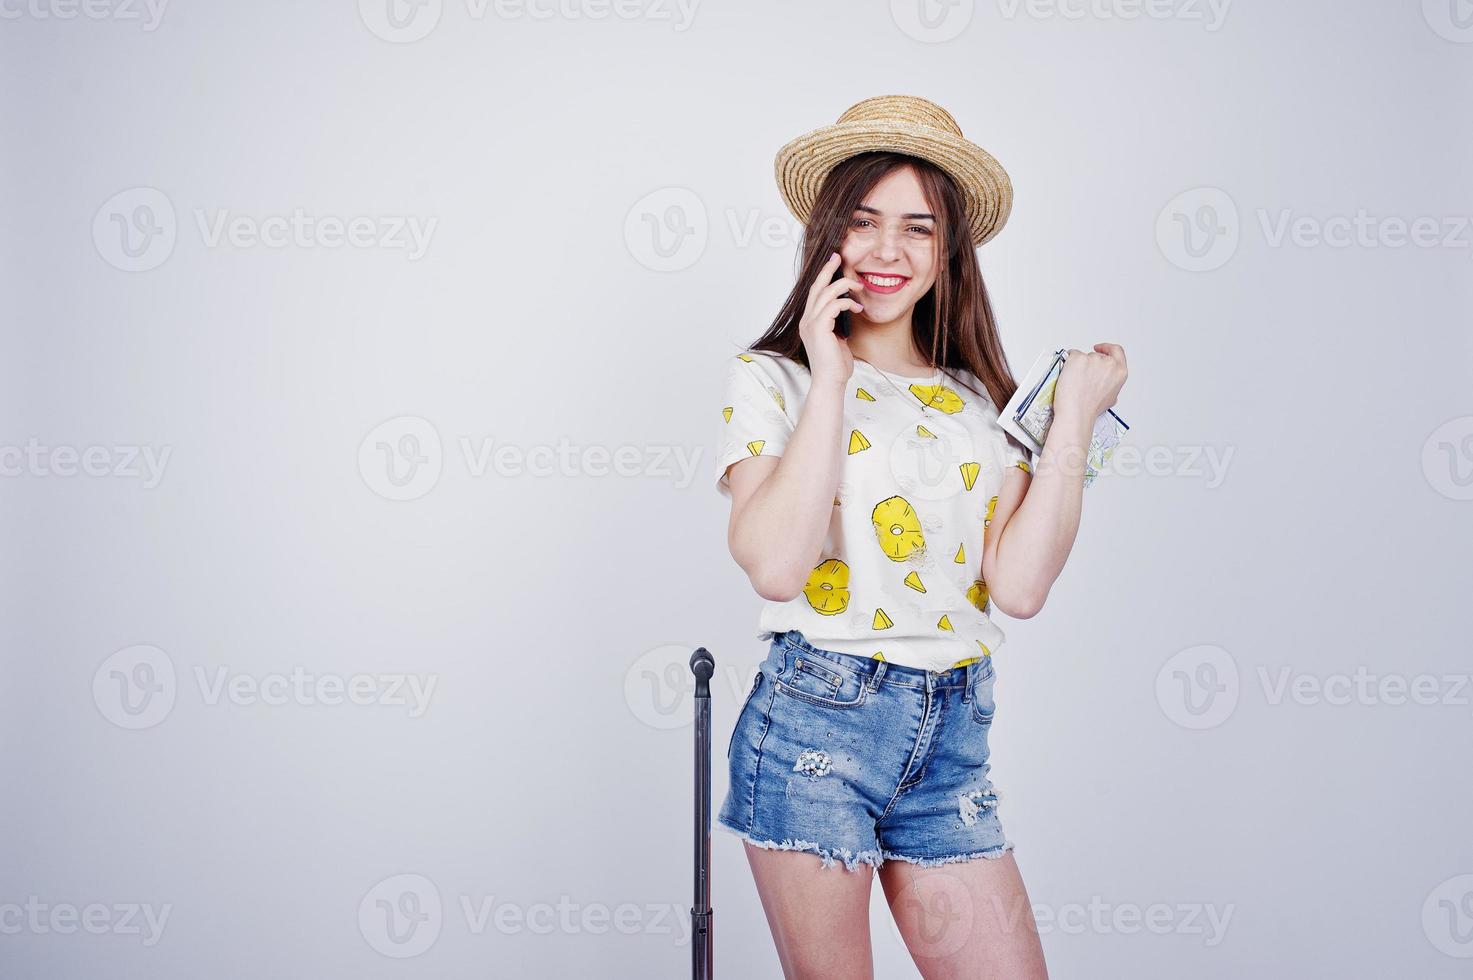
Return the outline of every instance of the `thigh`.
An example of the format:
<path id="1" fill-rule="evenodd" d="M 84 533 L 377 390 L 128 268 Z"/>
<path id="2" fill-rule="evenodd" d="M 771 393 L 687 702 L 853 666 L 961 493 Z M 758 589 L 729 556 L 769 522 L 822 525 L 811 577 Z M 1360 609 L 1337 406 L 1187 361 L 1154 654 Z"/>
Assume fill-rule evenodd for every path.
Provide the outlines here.
<path id="1" fill-rule="evenodd" d="M 873 975 L 869 921 L 869 907 L 873 869 L 862 863 L 853 872 L 840 867 L 823 867 L 819 855 L 800 851 L 764 849 L 748 843 L 744 845 L 786 979 L 793 980 L 869 980 Z"/>
<path id="2" fill-rule="evenodd" d="M 879 873 L 889 906 L 915 963 L 926 980 L 958 980 L 962 978 L 999 977 L 1021 980 L 1047 980 L 1047 971 L 1031 905 L 1013 854 L 1009 851 L 998 858 L 979 858 L 934 866 L 922 866 L 902 861 L 886 861 Z"/>

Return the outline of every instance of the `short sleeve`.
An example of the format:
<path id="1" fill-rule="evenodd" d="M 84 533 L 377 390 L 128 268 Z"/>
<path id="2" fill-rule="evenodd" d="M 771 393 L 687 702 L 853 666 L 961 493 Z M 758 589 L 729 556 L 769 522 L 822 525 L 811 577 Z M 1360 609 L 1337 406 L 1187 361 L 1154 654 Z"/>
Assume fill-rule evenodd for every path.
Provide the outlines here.
<path id="1" fill-rule="evenodd" d="M 731 494 L 726 468 L 732 463 L 750 456 L 781 456 L 794 425 L 787 414 L 781 389 L 752 354 L 739 354 L 728 359 L 722 372 L 720 405 L 721 417 L 715 466 L 716 487 L 719 493 L 729 498 Z"/>
<path id="2" fill-rule="evenodd" d="M 1016 439 L 1010 436 L 1006 436 L 1004 454 L 1007 468 L 1016 467 L 1031 475 L 1031 469 L 1030 454 L 1024 449 L 1018 445 Z"/>

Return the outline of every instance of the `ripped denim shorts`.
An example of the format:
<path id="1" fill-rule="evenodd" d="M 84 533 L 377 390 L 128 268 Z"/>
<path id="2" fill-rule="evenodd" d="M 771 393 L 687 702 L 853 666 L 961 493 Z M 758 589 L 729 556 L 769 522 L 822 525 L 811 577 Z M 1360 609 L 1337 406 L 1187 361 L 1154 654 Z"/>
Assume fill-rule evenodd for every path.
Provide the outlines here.
<path id="1" fill-rule="evenodd" d="M 1014 847 L 1005 837 L 997 815 L 998 796 L 989 779 L 988 733 L 994 716 L 994 669 L 990 657 L 940 673 L 816 648 L 798 630 L 777 632 L 733 729 L 728 750 L 730 785 L 716 820 L 757 847 L 815 852 L 826 869 L 840 859 L 851 872 L 861 863 L 877 867 L 891 858 L 926 866 L 1002 855 Z"/>

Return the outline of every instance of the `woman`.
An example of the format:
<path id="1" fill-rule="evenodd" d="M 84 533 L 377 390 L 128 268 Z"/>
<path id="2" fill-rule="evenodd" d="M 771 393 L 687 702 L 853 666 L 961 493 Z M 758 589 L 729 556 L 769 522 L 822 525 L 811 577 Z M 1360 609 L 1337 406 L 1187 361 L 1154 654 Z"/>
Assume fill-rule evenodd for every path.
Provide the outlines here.
<path id="1" fill-rule="evenodd" d="M 1127 373 L 1122 348 L 1109 343 L 1070 353 L 1055 391 L 1055 420 L 1035 466 L 996 422 L 1013 389 L 974 249 L 998 233 L 1011 211 L 1011 182 L 995 158 L 967 140 L 947 111 L 923 98 L 884 96 L 857 103 L 833 125 L 799 137 L 778 152 L 777 171 L 785 203 L 806 226 L 799 281 L 769 331 L 726 365 L 717 488 L 731 499 L 729 550 L 764 600 L 758 636 L 772 643 L 730 737 L 730 787 L 717 821 L 742 837 L 786 977 L 871 977 L 868 906 L 874 868 L 911 954 L 925 977 L 1046 977 L 1043 955 L 1024 884 L 1000 823 L 986 740 L 995 710 L 993 656 L 1004 639 L 990 612 L 1028 619 L 1040 610 L 1072 547 L 1080 516 L 1085 455 L 1095 417 L 1114 404 Z"/>

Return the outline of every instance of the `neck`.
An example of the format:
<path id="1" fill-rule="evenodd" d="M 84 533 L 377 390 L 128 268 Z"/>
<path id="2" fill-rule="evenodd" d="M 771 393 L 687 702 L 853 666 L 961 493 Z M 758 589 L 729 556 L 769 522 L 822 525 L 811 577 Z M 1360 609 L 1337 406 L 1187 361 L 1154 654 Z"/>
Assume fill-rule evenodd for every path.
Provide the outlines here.
<path id="1" fill-rule="evenodd" d="M 851 334 L 847 342 L 852 353 L 881 370 L 902 374 L 916 374 L 933 370 L 926 357 L 917 350 L 911 335 L 912 329 L 911 310 L 903 316 L 887 323 L 875 323 L 851 313 Z"/>

